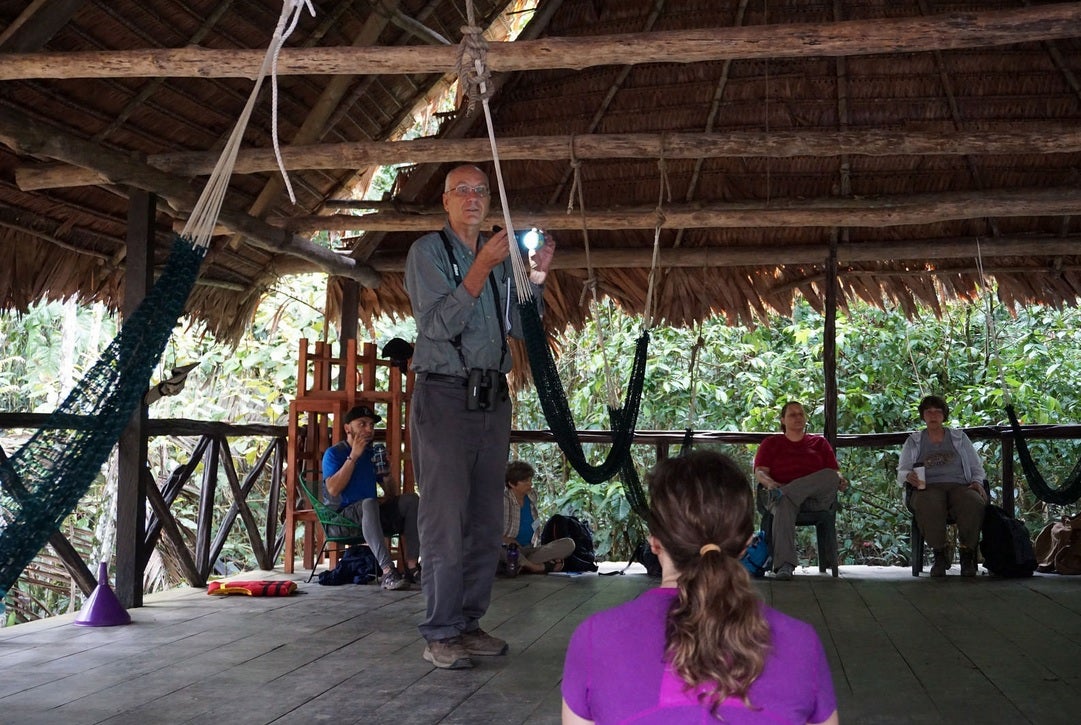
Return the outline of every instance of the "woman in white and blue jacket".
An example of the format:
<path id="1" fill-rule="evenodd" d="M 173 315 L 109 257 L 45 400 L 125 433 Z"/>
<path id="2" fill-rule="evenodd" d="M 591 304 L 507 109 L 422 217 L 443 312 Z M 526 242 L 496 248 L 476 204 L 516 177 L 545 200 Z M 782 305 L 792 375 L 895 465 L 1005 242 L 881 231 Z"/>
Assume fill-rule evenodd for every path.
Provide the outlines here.
<path id="1" fill-rule="evenodd" d="M 983 482 L 985 475 L 983 465 L 971 441 L 963 431 L 947 428 L 943 424 L 948 414 L 948 406 L 942 397 L 930 395 L 923 398 L 919 405 L 920 418 L 927 424 L 925 430 L 913 433 L 905 442 L 899 459 L 897 480 L 902 485 L 911 485 L 910 505 L 925 539 L 935 554 L 930 576 L 943 577 L 951 564 L 947 559 L 946 519 L 952 519 L 956 522 L 960 544 L 961 576 L 975 576 L 977 572 L 976 553 L 987 500 Z M 915 471 L 916 467 L 923 467 L 925 474 L 922 481 Z"/>

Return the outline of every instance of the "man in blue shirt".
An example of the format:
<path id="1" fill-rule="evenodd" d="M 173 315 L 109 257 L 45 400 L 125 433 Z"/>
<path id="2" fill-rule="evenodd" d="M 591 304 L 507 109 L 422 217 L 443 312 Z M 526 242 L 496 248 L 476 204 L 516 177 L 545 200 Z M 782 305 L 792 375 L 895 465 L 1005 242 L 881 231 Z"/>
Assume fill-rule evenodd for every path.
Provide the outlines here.
<path id="1" fill-rule="evenodd" d="M 395 590 L 407 587 L 410 581 L 418 578 L 419 535 L 417 530 L 418 496 L 414 493 L 399 495 L 398 482 L 378 477 L 373 462 L 374 427 L 381 419 L 369 405 L 359 405 L 350 409 L 343 418 L 346 438 L 328 449 L 322 458 L 324 502 L 359 524 L 366 542 L 382 569 L 381 585 L 385 589 Z M 385 530 L 402 534 L 406 549 L 407 579 L 398 572 L 385 545 Z M 387 495 L 381 503 L 377 496 L 376 483 L 381 483 Z"/>

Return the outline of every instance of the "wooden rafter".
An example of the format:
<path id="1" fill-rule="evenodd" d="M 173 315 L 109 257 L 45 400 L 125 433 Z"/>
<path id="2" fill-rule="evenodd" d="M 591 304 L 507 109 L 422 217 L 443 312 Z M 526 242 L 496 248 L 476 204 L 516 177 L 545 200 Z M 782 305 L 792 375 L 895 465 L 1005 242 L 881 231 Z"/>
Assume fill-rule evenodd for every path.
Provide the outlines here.
<path id="1" fill-rule="evenodd" d="M 1081 151 L 1081 126 L 1035 122 L 1015 124 L 1009 129 L 951 133 L 870 129 L 774 131 L 770 132 L 744 131 L 710 133 L 634 134 L 593 134 L 569 136 L 508 137 L 497 140 L 502 160 L 570 160 L 572 153 L 578 160 L 631 158 L 699 159 L 729 157 L 826 157 L 846 155 L 896 156 L 1068 153 Z M 281 148 L 287 170 L 344 169 L 407 163 L 485 162 L 493 157 L 487 138 L 465 139 L 427 138 L 404 141 L 294 145 Z M 66 164 L 42 164 L 17 168 L 16 181 L 23 191 L 110 183 L 109 179 L 94 171 Z M 186 177 L 210 174 L 218 156 L 209 152 L 150 154 L 146 163 L 161 171 Z M 278 166 L 272 149 L 244 149 L 239 152 L 234 174 L 273 172 Z"/>
<path id="2" fill-rule="evenodd" d="M 959 257 L 972 259 L 974 270 L 978 243 L 980 255 L 986 257 L 1076 256 L 1081 248 L 1081 234 L 1065 238 L 1052 236 L 1034 237 L 1009 237 L 994 239 L 942 239 L 873 243 L 838 243 L 838 264 L 880 263 L 884 260 L 913 262 L 910 274 L 922 274 L 928 269 L 927 262 L 935 260 L 954 260 Z M 665 269 L 682 268 L 761 267 L 766 259 L 773 265 L 819 265 L 824 263 L 828 254 L 828 244 L 808 244 L 804 245 L 758 245 L 743 247 L 685 247 L 661 250 L 660 264 Z M 649 268 L 653 251 L 647 247 L 611 249 L 594 249 L 590 251 L 589 266 L 596 269 Z M 584 250 L 561 248 L 551 264 L 553 270 L 581 270 L 587 268 Z M 400 273 L 404 271 L 405 254 L 376 252 L 368 260 L 379 273 Z M 901 270 L 882 272 L 862 270 L 859 274 L 905 273 Z M 1039 267 L 1027 267 L 1028 272 L 1040 271 Z M 998 268 L 988 264 L 987 271 Z"/>
<path id="3" fill-rule="evenodd" d="M 654 63 L 691 63 L 737 59 L 854 56 L 1000 46 L 1076 37 L 1081 19 L 1081 1 L 998 11 L 939 14 L 923 17 L 717 28 L 577 38 L 550 38 L 528 41 L 490 43 L 487 59 L 488 69 L 497 72 Z M 55 53 L 11 53 L 0 66 L 0 80 L 65 78 L 146 77 L 255 77 L 263 60 L 264 50 L 215 50 L 200 48 Z M 330 75 L 448 73 L 455 70 L 458 50 L 454 45 L 364 48 L 286 48 L 279 54 L 278 75 Z"/>
<path id="4" fill-rule="evenodd" d="M 112 180 L 157 194 L 168 200 L 174 209 L 186 212 L 193 208 L 199 194 L 184 180 L 162 172 L 97 144 L 80 139 L 58 129 L 46 127 L 9 108 L 0 108 L 0 142 L 23 154 L 47 156 L 89 168 Z M 305 259 L 329 273 L 352 278 L 369 287 L 377 287 L 380 281 L 378 275 L 369 268 L 306 239 L 236 210 L 223 207 L 219 215 L 220 224 L 244 236 L 251 244 L 260 248 Z"/>
<path id="5" fill-rule="evenodd" d="M 663 229 L 702 228 L 826 227 L 841 226 L 881 228 L 985 217 L 1081 215 L 1081 188 L 1061 187 L 854 198 L 776 199 L 769 201 L 665 205 L 660 223 Z M 443 209 L 432 206 L 422 215 L 383 211 L 360 216 L 340 215 L 282 218 L 269 220 L 293 231 L 429 231 L 440 228 L 444 221 Z M 583 213 L 588 229 L 654 229 L 659 221 L 656 207 L 630 207 L 614 209 L 588 209 Z M 515 209 L 510 214 L 519 227 L 534 226 L 550 230 L 579 228 L 583 218 L 577 214 L 568 215 L 565 208 L 551 207 L 543 210 Z M 491 210 L 488 224 L 500 223 L 502 212 Z"/>

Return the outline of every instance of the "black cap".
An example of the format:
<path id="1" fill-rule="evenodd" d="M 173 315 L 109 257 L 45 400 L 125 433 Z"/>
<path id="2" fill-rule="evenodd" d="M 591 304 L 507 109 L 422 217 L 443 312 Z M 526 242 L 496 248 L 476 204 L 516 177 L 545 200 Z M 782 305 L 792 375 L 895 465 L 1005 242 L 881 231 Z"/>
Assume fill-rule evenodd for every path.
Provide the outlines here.
<path id="1" fill-rule="evenodd" d="M 353 407 L 344 415 L 344 423 L 347 424 L 357 419 L 364 417 L 372 419 L 374 423 L 379 423 L 382 419 L 370 406 L 361 404 Z"/>

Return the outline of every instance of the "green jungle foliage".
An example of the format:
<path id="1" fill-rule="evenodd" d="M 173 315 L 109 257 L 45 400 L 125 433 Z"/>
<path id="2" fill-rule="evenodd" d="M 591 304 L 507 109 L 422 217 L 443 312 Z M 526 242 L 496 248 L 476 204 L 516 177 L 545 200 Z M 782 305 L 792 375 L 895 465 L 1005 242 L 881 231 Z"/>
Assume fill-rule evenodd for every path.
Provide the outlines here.
<path id="1" fill-rule="evenodd" d="M 911 323 L 898 314 L 857 304 L 837 316 L 838 433 L 909 432 L 922 426 L 915 408 L 923 394 L 944 394 L 951 405 L 949 425 L 961 427 L 1008 424 L 1003 408 L 1003 380 L 1024 424 L 1077 423 L 1081 392 L 1075 384 L 1079 363 L 1081 315 L 1077 309 L 996 309 L 991 340 L 984 308 L 971 304 L 952 304 L 939 319 L 928 313 Z M 719 319 L 693 329 L 654 328 L 638 430 L 776 431 L 780 407 L 787 400 L 801 400 L 809 412 L 809 431 L 822 431 L 822 317 L 802 302 L 788 318 L 777 317 L 754 329 L 728 327 Z M 908 565 L 910 519 L 895 478 L 900 445 L 886 448 L 840 448 L 838 454 L 843 473 L 853 484 L 842 496 L 838 524 L 842 564 Z M 599 556 L 625 560 L 646 531 L 629 506 L 618 481 L 591 487 L 567 467 L 552 445 L 520 444 L 512 455 L 534 462 L 539 472 L 534 484 L 549 510 L 576 513 L 592 523 Z M 579 429 L 607 427 L 605 383 L 596 327 L 591 323 L 580 333 L 567 333 L 558 339 L 562 376 Z M 640 321 L 617 314 L 599 316 L 614 381 L 624 389 Z M 1031 441 L 1030 448 L 1048 482 L 1062 481 L 1081 453 L 1081 444 L 1069 441 Z M 1017 511 L 1035 533 L 1052 516 L 1060 515 L 1030 495 L 1019 466 L 1016 471 Z M 977 441 L 996 500 L 1001 496 L 1001 447 L 997 441 Z M 537 400 L 527 394 L 518 401 L 515 428 L 546 428 Z M 640 445 L 633 452 L 642 481 L 655 457 L 654 450 Z M 754 446 L 719 446 L 750 469 Z M 800 529 L 800 544 L 807 561 L 815 559 L 813 529 Z M 603 458 L 605 447 L 594 446 L 595 463 Z"/>
<path id="2" fill-rule="evenodd" d="M 945 394 L 951 405 L 950 424 L 961 426 L 1004 424 L 1003 380 L 1025 423 L 1076 423 L 1081 395 L 1075 384 L 1081 364 L 1081 311 L 1038 308 L 994 311 L 995 337 L 989 337 L 985 309 L 973 304 L 948 304 L 939 318 L 927 311 L 919 321 L 856 304 L 838 316 L 839 433 L 864 433 L 912 430 L 919 426 L 915 403 L 925 393 Z M 802 302 L 789 317 L 775 317 L 757 328 L 731 328 L 718 318 L 693 330 L 653 329 L 639 430 L 775 431 L 780 404 L 789 399 L 801 400 L 810 414 L 810 430 L 822 430 L 822 317 Z M 283 424 L 294 390 L 299 339 L 336 339 L 323 322 L 320 277 L 288 279 L 261 305 L 250 331 L 236 348 L 222 346 L 196 328 L 178 329 L 153 383 L 184 362 L 199 362 L 182 393 L 153 403 L 150 417 Z M 52 303 L 36 306 L 22 316 L 0 315 L 0 410 L 49 413 L 115 334 L 115 320 L 101 308 Z M 894 475 L 899 446 L 839 449 L 842 470 L 854 485 L 842 497 L 839 530 L 842 563 L 907 565 L 909 519 Z M 554 444 L 517 444 L 511 455 L 534 463 L 543 516 L 560 511 L 580 515 L 592 524 L 599 557 L 625 561 L 645 531 L 628 505 L 619 479 L 595 486 L 584 483 L 567 465 Z M 606 346 L 599 350 L 597 322 L 557 337 L 561 375 L 579 429 L 606 429 L 605 356 L 621 398 L 641 321 L 605 307 L 598 314 Z M 79 608 L 82 598 L 58 560 L 47 547 L 8 596 L 7 616 L 10 623 Z M 111 461 L 86 499 L 65 524 L 65 532 L 88 562 L 112 560 L 116 475 Z M 1081 442 L 1032 441 L 1032 452 L 1049 482 L 1062 479 L 1081 453 Z M 189 459 L 197 438 L 151 440 L 151 468 L 160 484 Z M 220 574 L 252 569 L 255 564 L 245 528 L 237 522 L 216 565 Z M 182 580 L 174 551 L 160 544 L 147 571 L 146 591 L 174 586 Z M 185 536 L 194 540 L 202 463 L 172 507 Z M 1030 495 L 1018 468 L 1018 512 L 1034 531 L 1056 514 Z M 232 458 L 242 481 L 268 443 L 268 438 L 230 439 Z M 517 398 L 514 427 L 522 429 L 546 429 L 534 392 L 528 387 Z M 394 336 L 414 339 L 412 320 L 387 320 L 366 334 L 380 346 Z M 997 496 L 1001 485 L 1001 446 L 996 442 L 977 442 Z M 269 471 L 258 478 L 248 500 L 258 521 L 265 515 L 270 489 Z M 642 481 L 656 457 L 652 446 L 636 446 L 633 455 Z M 0 446 L 10 455 L 32 431 L 0 431 Z M 215 525 L 224 520 L 232 501 L 225 484 L 214 505 Z M 722 446 L 750 469 L 753 446 Z M 801 531 L 801 547 L 808 562 L 815 558 L 811 531 Z M 598 462 L 607 450 L 599 445 L 586 447 Z"/>

